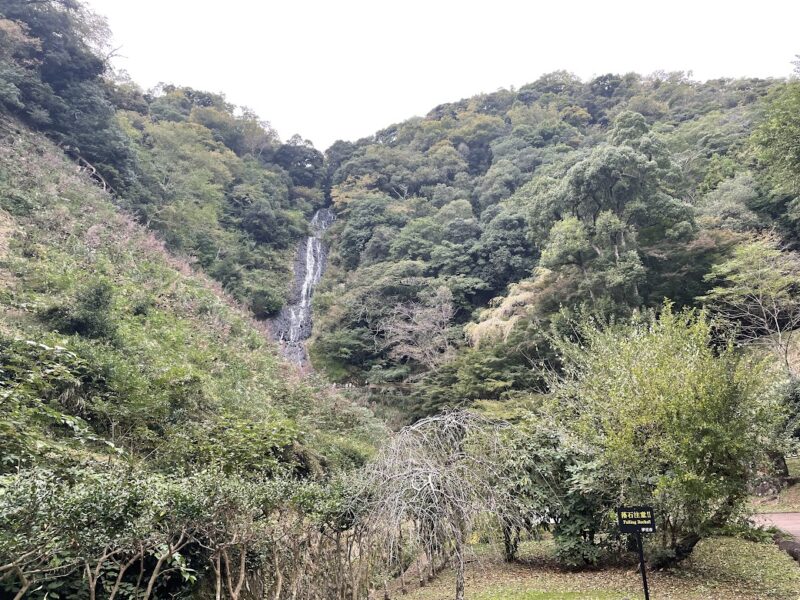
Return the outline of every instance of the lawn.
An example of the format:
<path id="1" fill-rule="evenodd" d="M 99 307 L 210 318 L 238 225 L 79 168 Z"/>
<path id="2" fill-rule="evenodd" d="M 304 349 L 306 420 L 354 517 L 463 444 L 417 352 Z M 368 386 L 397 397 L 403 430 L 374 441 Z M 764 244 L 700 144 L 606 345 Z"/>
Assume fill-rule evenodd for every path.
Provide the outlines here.
<path id="1" fill-rule="evenodd" d="M 800 567 L 787 555 L 771 544 L 752 542 L 734 538 L 714 538 L 700 542 L 693 556 L 676 570 L 648 573 L 652 599 L 719 600 L 738 600 L 797 599 L 800 595 Z M 528 562 L 517 564 L 507 564 L 500 561 L 498 552 L 477 552 L 468 566 L 466 586 L 466 600 L 629 600 L 643 597 L 640 576 L 634 567 L 616 567 L 599 570 L 575 572 L 558 569 L 550 557 L 552 543 L 546 541 L 526 543 L 520 555 Z M 453 573 L 445 570 L 434 582 L 403 597 L 411 600 L 448 600 L 453 597 Z"/>
<path id="2" fill-rule="evenodd" d="M 777 496 L 760 498 L 755 497 L 751 499 L 750 506 L 753 511 L 757 513 L 773 513 L 800 512 L 800 484 L 794 484 L 781 490 Z"/>
<path id="3" fill-rule="evenodd" d="M 800 512 L 800 484 L 793 484 L 781 490 L 776 497 L 753 497 L 750 504 L 753 511 L 759 513 Z M 790 477 L 800 477 L 800 457 L 787 457 L 786 461 Z"/>

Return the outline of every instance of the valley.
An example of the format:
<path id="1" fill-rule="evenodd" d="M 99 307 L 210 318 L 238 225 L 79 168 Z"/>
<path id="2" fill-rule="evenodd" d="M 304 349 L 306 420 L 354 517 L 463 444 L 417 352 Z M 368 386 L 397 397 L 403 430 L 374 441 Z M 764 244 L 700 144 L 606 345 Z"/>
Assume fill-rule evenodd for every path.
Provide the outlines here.
<path id="1" fill-rule="evenodd" d="M 800 592 L 800 567 L 784 549 L 792 539 L 752 513 L 796 511 L 800 363 L 796 333 L 800 327 L 800 66 L 780 77 L 727 77 L 700 81 L 687 72 L 609 72 L 584 79 L 566 70 L 532 74 L 529 83 L 451 101 L 355 140 L 339 140 L 323 151 L 299 134 L 284 140 L 263 117 L 217 93 L 166 82 L 146 89 L 115 68 L 105 21 L 79 0 L 0 0 L 0 598 L 42 600 L 285 600 L 630 598 L 641 592 L 634 540 L 616 521 L 619 506 L 652 507 L 656 531 L 647 534 L 645 558 L 654 598 L 796 598 Z"/>

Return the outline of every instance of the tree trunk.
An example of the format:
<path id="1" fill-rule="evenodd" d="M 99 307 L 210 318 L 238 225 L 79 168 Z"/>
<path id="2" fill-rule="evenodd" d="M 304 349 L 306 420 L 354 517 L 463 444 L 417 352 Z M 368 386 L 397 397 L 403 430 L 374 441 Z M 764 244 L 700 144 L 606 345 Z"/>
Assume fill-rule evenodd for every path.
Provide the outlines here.
<path id="1" fill-rule="evenodd" d="M 24 597 L 31 584 L 30 580 L 23 585 L 23 586 L 18 592 L 14 598 L 14 600 L 22 600 Z"/>
<path id="2" fill-rule="evenodd" d="M 32 582 L 26 577 L 21 569 L 17 567 L 16 570 L 22 586 L 15 596 L 13 600 L 22 600 L 24 597 Z"/>
<path id="3" fill-rule="evenodd" d="M 768 456 L 772 462 L 776 471 L 777 475 L 785 479 L 785 478 L 789 477 L 789 473 L 788 466 L 786 462 L 785 457 L 782 453 L 774 451 L 769 451 Z"/>
<path id="4" fill-rule="evenodd" d="M 140 557 L 140 566 L 139 573 L 137 577 L 136 585 L 135 586 L 136 596 L 138 596 L 138 591 L 142 582 L 144 575 L 144 560 L 145 554 L 143 548 Z"/>
<path id="5" fill-rule="evenodd" d="M 144 600 L 149 600 L 152 594 L 153 589 L 164 562 L 166 558 L 170 553 L 168 553 L 159 558 L 149 579 L 148 584 L 143 597 Z"/>
<path id="6" fill-rule="evenodd" d="M 185 541 L 186 537 L 185 531 L 181 533 L 176 544 L 172 546 L 171 542 L 167 542 L 167 552 L 162 555 L 158 560 L 149 580 L 143 599 L 144 600 L 149 600 L 151 596 L 156 581 L 167 558 L 180 551 L 188 542 Z"/>
<path id="7" fill-rule="evenodd" d="M 463 557 L 460 552 L 456 558 L 456 577 L 455 600 L 464 600 L 465 590 L 465 585 L 464 564 Z"/>
<path id="8" fill-rule="evenodd" d="M 514 527 L 504 523 L 502 528 L 503 532 L 504 550 L 504 557 L 506 562 L 512 562 L 516 560 L 519 541 L 519 531 Z"/>
<path id="9" fill-rule="evenodd" d="M 274 596 L 274 600 L 280 600 L 283 584 L 283 576 L 280 567 L 277 551 L 273 552 L 273 561 L 275 569 L 276 584 Z"/>
<path id="10" fill-rule="evenodd" d="M 401 592 L 404 596 L 407 593 L 404 568 L 403 563 L 403 547 L 402 524 L 398 528 L 398 559 L 400 571 L 400 578 Z"/>
<path id="11" fill-rule="evenodd" d="M 214 571 L 215 579 L 215 600 L 221 600 L 222 596 L 222 576 L 221 571 L 220 554 L 218 550 L 213 557 L 212 562 L 212 567 Z"/>
<path id="12" fill-rule="evenodd" d="M 699 534 L 694 533 L 688 535 L 681 539 L 675 544 L 674 551 L 674 556 L 664 556 L 651 562 L 651 568 L 656 569 L 671 568 L 690 556 L 696 545 L 702 538 Z"/>
<path id="13" fill-rule="evenodd" d="M 89 600 L 96 600 L 96 581 L 93 576 L 89 563 L 85 563 L 85 569 L 88 582 Z"/>
<path id="14" fill-rule="evenodd" d="M 120 570 L 115 581 L 114 585 L 108 598 L 108 600 L 114 600 L 118 592 L 122 582 L 124 576 L 128 569 L 143 555 L 143 550 L 141 554 L 137 554 L 126 563 L 120 566 Z M 138 590 L 138 584 L 137 587 Z"/>
<path id="15" fill-rule="evenodd" d="M 455 565 L 456 577 L 455 600 L 464 600 L 465 590 L 465 577 L 464 548 L 463 533 L 460 531 L 455 540 L 455 550 L 454 554 L 456 561 Z"/>

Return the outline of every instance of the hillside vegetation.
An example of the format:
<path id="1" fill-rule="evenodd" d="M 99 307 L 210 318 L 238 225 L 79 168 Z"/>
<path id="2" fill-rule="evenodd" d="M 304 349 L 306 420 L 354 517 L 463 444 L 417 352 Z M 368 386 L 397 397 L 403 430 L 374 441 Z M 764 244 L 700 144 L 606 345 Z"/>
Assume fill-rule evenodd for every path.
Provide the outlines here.
<path id="1" fill-rule="evenodd" d="M 619 532 L 615 510 L 620 505 L 652 505 L 658 529 L 647 543 L 647 563 L 660 571 L 657 584 L 688 578 L 682 594 L 783 598 L 797 592 L 797 569 L 785 555 L 786 577 L 751 566 L 771 542 L 770 533 L 754 531 L 746 518 L 753 489 L 781 489 L 787 457 L 797 449 L 800 392 L 795 333 L 800 327 L 800 81 L 733 79 L 698 82 L 681 73 L 605 74 L 585 82 L 566 72 L 547 73 L 531 84 L 446 104 L 356 142 L 338 141 L 323 154 L 297 135 L 283 143 L 266 121 L 216 94 L 165 83 L 146 91 L 110 68 L 105 23 L 77 0 L 0 0 L 0 596 L 17 600 L 214 598 L 236 600 L 361 600 L 438 576 L 462 600 L 471 581 L 468 554 L 492 541 L 503 552 L 489 561 L 498 581 L 479 590 L 485 597 L 596 593 L 607 598 L 629 593 L 620 568 L 631 563 L 634 539 Z M 290 293 L 290 265 L 313 212 L 329 205 L 337 217 L 324 235 L 331 260 L 315 294 L 310 373 L 280 361 L 267 327 Z M 536 572 L 522 565 L 532 544 L 547 539 L 547 562 Z M 440 597 L 434 584 L 417 597 Z"/>
<path id="2" fill-rule="evenodd" d="M 216 453 L 236 461 L 252 453 L 253 464 L 236 464 L 249 470 L 262 470 L 281 461 L 307 457 L 307 469 L 323 458 L 324 435 L 316 437 L 327 419 L 306 422 L 310 405 L 321 410 L 336 399 L 302 379 L 279 361 L 262 325 L 257 322 L 212 280 L 195 272 L 185 261 L 172 257 L 157 239 L 112 205 L 110 197 L 74 168 L 52 144 L 6 121 L 0 148 L 3 270 L 2 323 L 6 389 L 19 401 L 25 417 L 2 443 L 16 445 L 18 450 L 3 452 L 6 470 L 47 458 L 87 435 L 101 443 L 96 450 L 133 451 L 170 467 L 209 462 Z M 60 432 L 59 443 L 49 446 L 47 432 Z M 305 456 L 303 448 L 309 438 L 316 450 Z M 44 394 L 48 401 L 37 407 L 36 396 Z M 58 427 L 63 412 L 72 417 Z"/>
<path id="3" fill-rule="evenodd" d="M 199 493 L 198 501 L 249 478 L 326 482 L 334 472 L 363 464 L 382 429 L 369 415 L 281 364 L 262 324 L 256 321 L 215 283 L 166 251 L 163 244 L 111 203 L 111 198 L 42 137 L 4 119 L 0 147 L 0 276 L 4 285 L 0 301 L 0 388 L 3 404 L 0 447 L 6 492 L 0 512 L 4 557 L 18 545 L 46 543 L 46 560 L 60 560 L 66 570 L 76 568 L 70 561 L 87 550 L 74 544 L 147 543 L 163 523 L 135 502 L 175 503 L 174 494 Z M 127 502 L 139 533 L 118 529 L 120 502 Z M 157 589 L 181 587 L 167 574 Z M 24 597 L 56 596 L 47 586 Z M 61 512 L 69 502 L 83 502 L 66 518 Z M 90 539 L 71 539 L 64 529 L 73 528 Z M 9 504 L 17 492 L 27 499 L 20 505 Z M 59 582 L 62 593 L 77 589 Z M 287 487 L 282 496 L 288 500 L 295 492 Z M 190 486 L 183 491 L 158 486 Z M 274 491 L 272 502 L 281 502 L 281 495 Z M 211 519 L 200 512 L 192 519 Z M 136 502 L 129 496 L 146 494 Z M 54 505 L 40 505 L 36 497 Z"/>
<path id="4" fill-rule="evenodd" d="M 681 73 L 604 75 L 585 82 L 566 72 L 554 72 L 516 90 L 503 90 L 436 107 L 426 116 L 399 123 L 357 142 L 337 142 L 326 153 L 338 219 L 331 233 L 332 265 L 315 300 L 318 327 L 311 353 L 316 365 L 334 379 L 379 385 L 414 416 L 474 399 L 497 399 L 519 390 L 545 390 L 544 383 L 531 368 L 553 355 L 542 335 L 562 310 L 580 307 L 603 318 L 627 318 L 633 311 L 660 306 L 666 297 L 679 306 L 698 306 L 715 281 L 707 276 L 713 265 L 731 257 L 734 248 L 765 232 L 778 230 L 791 245 L 798 239 L 788 175 L 778 184 L 769 166 L 785 159 L 763 115 L 797 99 L 797 82 L 731 78 L 698 83 Z"/>
<path id="5" fill-rule="evenodd" d="M 24 0 L 9 0 L 0 7 L 0 65 L 4 71 L 0 102 L 4 109 L 54 139 L 70 156 L 88 165 L 105 186 L 117 192 L 119 202 L 140 221 L 161 234 L 169 249 L 191 258 L 262 319 L 278 313 L 285 299 L 295 242 L 305 233 L 307 219 L 323 202 L 323 155 L 297 136 L 283 144 L 273 129 L 250 110 L 233 106 L 221 95 L 166 84 L 146 93 L 125 77 L 112 74 L 104 57 L 110 52 L 106 24 L 75 0 L 30 3 Z"/>

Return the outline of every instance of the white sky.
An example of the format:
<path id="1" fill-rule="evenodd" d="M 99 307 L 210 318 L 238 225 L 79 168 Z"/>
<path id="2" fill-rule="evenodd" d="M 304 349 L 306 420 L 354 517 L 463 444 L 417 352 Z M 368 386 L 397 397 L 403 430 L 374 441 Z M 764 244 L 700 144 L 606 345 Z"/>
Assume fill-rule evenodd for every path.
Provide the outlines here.
<path id="1" fill-rule="evenodd" d="M 789 76 L 794 55 L 800 53 L 800 0 L 597 0 L 591 1 L 475 0 L 88 0 L 89 5 L 108 18 L 116 46 L 122 46 L 116 64 L 146 88 L 163 81 L 226 94 L 230 102 L 253 108 L 262 118 L 271 122 L 284 140 L 297 132 L 323 150 L 338 138 L 353 140 L 414 115 L 423 115 L 437 104 L 532 81 L 545 72 L 564 68 L 584 78 L 608 72 L 690 70 L 698 80 L 724 76 Z"/>

